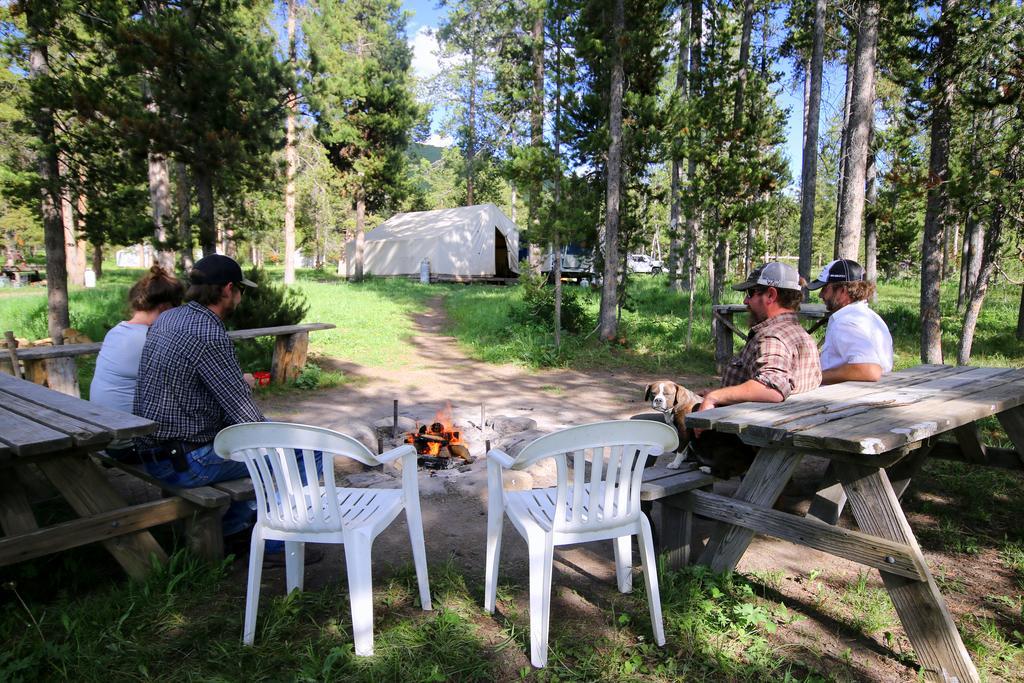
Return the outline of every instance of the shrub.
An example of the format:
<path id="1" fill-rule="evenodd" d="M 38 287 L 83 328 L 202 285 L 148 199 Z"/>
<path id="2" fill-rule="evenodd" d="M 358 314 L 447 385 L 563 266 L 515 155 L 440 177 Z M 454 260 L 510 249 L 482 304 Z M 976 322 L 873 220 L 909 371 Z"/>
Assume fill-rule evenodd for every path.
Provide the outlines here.
<path id="1" fill-rule="evenodd" d="M 232 329 L 245 329 L 261 327 L 293 325 L 301 322 L 310 308 L 305 295 L 295 288 L 287 288 L 282 285 L 271 281 L 263 269 L 253 267 L 245 276 L 258 285 L 256 289 L 247 289 L 241 303 L 228 322 Z"/>
<path id="2" fill-rule="evenodd" d="M 246 291 L 238 308 L 225 323 L 232 329 L 242 329 L 292 325 L 301 323 L 310 308 L 306 296 L 295 288 L 288 288 L 272 281 L 263 269 L 253 267 L 245 276 L 258 285 L 255 289 L 250 288 Z M 236 350 L 243 371 L 249 372 L 269 369 L 275 340 L 271 337 L 237 341 Z"/>
<path id="3" fill-rule="evenodd" d="M 523 300 L 512 307 L 511 316 L 513 321 L 521 324 L 545 328 L 550 327 L 554 317 L 554 302 L 555 296 L 554 287 L 547 286 L 545 275 L 532 274 L 524 268 L 519 278 Z M 575 290 L 563 287 L 562 294 L 561 321 L 562 329 L 570 333 L 577 333 L 585 327 L 587 321 L 584 308 Z"/>

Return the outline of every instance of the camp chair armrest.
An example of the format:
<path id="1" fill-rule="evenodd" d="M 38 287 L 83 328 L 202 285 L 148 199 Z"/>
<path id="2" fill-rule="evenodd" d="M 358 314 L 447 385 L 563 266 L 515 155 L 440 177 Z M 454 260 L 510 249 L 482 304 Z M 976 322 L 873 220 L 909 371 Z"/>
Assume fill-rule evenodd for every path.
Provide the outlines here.
<path id="1" fill-rule="evenodd" d="M 409 454 L 415 455 L 416 451 L 414 446 L 410 444 L 404 444 L 387 451 L 377 456 L 377 460 L 382 463 L 388 463 L 403 457 Z"/>
<path id="2" fill-rule="evenodd" d="M 507 469 L 511 468 L 515 461 L 515 459 L 503 451 L 495 448 L 487 452 L 487 458 L 494 461 L 500 465 L 502 469 Z"/>

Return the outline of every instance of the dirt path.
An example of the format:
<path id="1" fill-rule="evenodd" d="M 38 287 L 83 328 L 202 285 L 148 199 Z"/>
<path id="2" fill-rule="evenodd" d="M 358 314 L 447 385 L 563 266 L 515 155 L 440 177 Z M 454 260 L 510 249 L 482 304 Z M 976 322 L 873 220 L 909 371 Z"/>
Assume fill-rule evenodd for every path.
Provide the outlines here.
<path id="1" fill-rule="evenodd" d="M 399 399 L 400 414 L 421 421 L 429 421 L 447 399 L 466 430 L 478 423 L 481 404 L 488 415 L 527 416 L 537 421 L 537 430 L 548 431 L 593 420 L 623 418 L 644 410 L 643 386 L 658 377 L 622 372 L 555 370 L 532 372 L 519 367 L 484 364 L 465 357 L 452 337 L 442 335 L 446 322 L 440 297 L 431 301 L 427 311 L 415 316 L 411 363 L 374 369 L 321 358 L 321 363 L 342 370 L 356 381 L 306 397 L 295 395 L 268 399 L 262 404 L 269 418 L 327 426 L 344 432 L 392 415 L 393 399 Z M 897 621 L 870 638 L 851 625 L 856 608 L 823 597 L 823 587 L 855 585 L 862 568 L 829 555 L 758 536 L 740 564 L 739 571 L 758 573 L 768 598 L 784 602 L 797 618 L 771 638 L 789 654 L 786 659 L 829 672 L 839 680 L 916 681 L 916 671 L 900 662 L 911 649 Z M 482 594 L 486 498 L 485 468 L 482 457 L 464 476 L 448 479 L 426 475 L 421 478 L 421 496 L 429 561 L 434 566 L 451 560 L 464 575 L 471 590 L 475 584 Z M 584 613 L 597 609 L 587 596 L 606 596 L 595 601 L 613 600 L 615 595 L 610 543 L 557 550 L 555 557 L 553 609 Z M 400 521 L 381 534 L 374 548 L 375 577 L 411 560 L 405 525 Z M 525 599 L 528 574 L 525 544 L 506 523 L 500 580 L 517 583 Z M 328 548 L 325 560 L 308 570 L 306 586 L 313 590 L 338 581 L 344 572 L 340 548 Z M 678 378 L 698 392 L 714 384 L 714 377 L 696 375 Z M 949 602 L 956 616 L 973 610 L 969 596 L 956 595 Z M 282 589 L 280 571 L 264 571 L 264 588 L 270 593 Z M 509 672 L 528 663 L 523 653 L 510 653 Z M 882 585 L 876 572 L 869 572 L 866 590 L 877 591 Z M 950 558 L 928 557 L 934 568 Z M 697 534 L 706 534 L 709 528 L 697 526 Z M 481 446 L 472 455 L 483 456 Z"/>

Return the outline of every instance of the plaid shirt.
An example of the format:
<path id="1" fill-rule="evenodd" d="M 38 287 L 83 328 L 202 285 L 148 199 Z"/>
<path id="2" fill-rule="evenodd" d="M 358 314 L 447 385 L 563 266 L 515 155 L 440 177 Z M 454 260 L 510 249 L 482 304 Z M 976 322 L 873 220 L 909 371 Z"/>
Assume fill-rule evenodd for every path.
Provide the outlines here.
<path id="1" fill-rule="evenodd" d="M 821 370 L 816 343 L 800 324 L 796 313 L 783 313 L 761 322 L 750 329 L 750 337 L 741 353 L 732 359 L 722 375 L 722 386 L 734 386 L 753 379 L 779 392 L 785 400 L 792 393 L 801 393 L 817 388 L 821 382 Z"/>
<path id="2" fill-rule="evenodd" d="M 250 388 L 245 381 L 232 344 L 219 317 L 208 308 L 195 302 L 162 313 L 150 329 L 142 353 L 132 413 L 159 423 L 158 429 L 139 443 L 144 447 L 159 441 L 180 441 L 191 449 L 212 442 L 219 430 L 232 424 L 264 420 L 262 413 L 252 400 Z"/>

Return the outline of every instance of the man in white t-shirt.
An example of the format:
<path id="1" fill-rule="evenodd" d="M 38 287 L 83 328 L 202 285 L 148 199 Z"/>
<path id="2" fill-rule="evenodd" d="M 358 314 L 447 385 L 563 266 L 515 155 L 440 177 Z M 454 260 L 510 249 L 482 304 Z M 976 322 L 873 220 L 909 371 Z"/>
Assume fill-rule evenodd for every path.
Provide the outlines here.
<path id="1" fill-rule="evenodd" d="M 866 303 L 875 294 L 875 284 L 865 281 L 864 270 L 855 260 L 839 259 L 829 263 L 815 280 L 808 285 L 809 290 L 821 289 L 820 296 L 831 314 L 820 354 L 823 385 L 847 381 L 878 381 L 880 377 L 893 369 L 893 345 L 891 336 L 885 323 Z"/>

